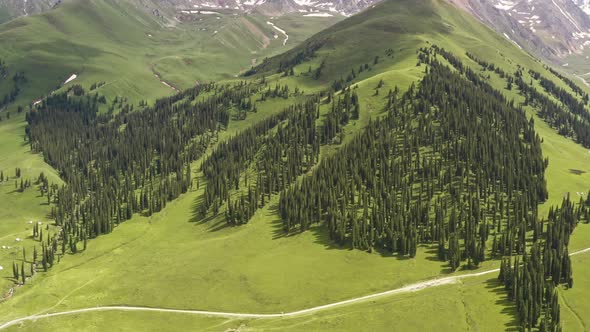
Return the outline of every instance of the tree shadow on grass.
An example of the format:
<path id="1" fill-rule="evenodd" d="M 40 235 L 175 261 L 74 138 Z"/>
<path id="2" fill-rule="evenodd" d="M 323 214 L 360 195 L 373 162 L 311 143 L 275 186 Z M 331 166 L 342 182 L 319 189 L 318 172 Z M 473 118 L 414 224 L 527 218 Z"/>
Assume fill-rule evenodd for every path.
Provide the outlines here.
<path id="1" fill-rule="evenodd" d="M 437 247 L 431 244 L 424 244 L 419 246 L 420 247 L 426 248 L 424 252 L 427 255 L 425 259 L 430 261 L 441 262 L 441 261 L 438 257 L 438 251 Z"/>
<path id="2" fill-rule="evenodd" d="M 431 262 L 438 262 L 441 266 L 441 274 L 451 274 L 457 271 L 464 270 L 468 270 L 468 268 L 462 266 L 455 270 L 452 269 L 448 261 L 442 261 L 438 256 L 438 246 L 435 244 L 423 244 L 418 246 L 421 248 L 426 248 L 424 252 L 426 256 L 425 259 Z"/>
<path id="3" fill-rule="evenodd" d="M 354 249 L 348 244 L 340 245 L 334 240 L 330 238 L 328 228 L 324 222 L 320 224 L 315 224 L 306 232 L 310 232 L 314 238 L 314 243 L 321 245 L 326 249 L 331 250 L 341 250 L 350 251 L 355 250 L 364 251 L 360 249 Z M 402 261 L 415 259 L 407 255 L 403 255 L 396 253 L 392 252 L 386 248 L 373 248 L 370 252 L 374 252 L 385 258 L 394 258 Z M 419 247 L 428 247 L 431 245 L 419 245 Z M 299 234 L 298 232 L 293 235 Z"/>
<path id="4" fill-rule="evenodd" d="M 232 226 L 227 223 L 219 214 L 215 215 L 208 213 L 207 215 L 203 215 L 201 208 L 204 201 L 204 195 L 199 195 L 193 204 L 192 209 L 192 215 L 188 222 L 193 223 L 196 225 L 208 225 L 208 232 L 216 232 Z"/>
<path id="5" fill-rule="evenodd" d="M 460 271 L 476 271 L 478 267 L 469 268 L 464 264 L 458 270 L 453 270 L 447 262 L 441 261 L 438 257 L 438 249 L 437 244 L 433 243 L 419 244 L 418 248 L 424 249 L 424 252 L 418 253 L 417 257 L 412 258 L 407 255 L 402 255 L 392 252 L 385 248 L 373 248 L 373 251 L 383 257 L 394 258 L 401 260 L 424 259 L 430 261 L 439 263 L 441 266 L 441 274 L 451 274 Z M 326 223 L 322 223 L 318 224 L 314 223 L 309 229 L 305 231 L 311 233 L 314 238 L 314 243 L 322 246 L 328 250 L 341 250 L 345 251 L 360 250 L 351 248 L 348 244 L 342 245 L 330 238 L 328 229 Z M 269 215 L 275 216 L 272 221 L 273 233 L 273 240 L 284 238 L 293 237 L 302 235 L 302 232 L 298 230 L 286 233 L 281 220 L 278 216 L 278 204 L 268 207 Z"/>
<path id="6" fill-rule="evenodd" d="M 295 236 L 301 233 L 299 231 L 287 233 L 284 228 L 281 218 L 279 216 L 278 203 L 272 203 L 268 208 L 269 215 L 273 216 L 272 220 L 270 221 L 272 229 L 272 239 L 277 240 L 281 238 L 285 238 Z"/>
<path id="7" fill-rule="evenodd" d="M 506 323 L 503 330 L 508 331 L 519 331 L 519 322 L 515 305 L 508 296 L 508 293 L 505 289 L 503 285 L 497 278 L 493 277 L 485 281 L 485 288 L 489 291 L 493 293 L 497 299 L 495 303 L 500 309 L 502 314 L 506 315 L 510 317 L 510 321 Z"/>
<path id="8" fill-rule="evenodd" d="M 274 216 L 271 222 L 272 224 L 272 239 L 277 240 L 283 238 L 296 237 L 308 232 L 314 236 L 314 243 L 319 244 L 330 250 L 350 250 L 348 247 L 339 245 L 336 242 L 329 238 L 329 234 L 325 223 L 313 223 L 309 229 L 303 232 L 299 229 L 295 229 L 289 232 L 286 232 L 282 221 L 278 214 L 278 203 L 274 203 L 268 207 L 269 216 Z"/>
<path id="9" fill-rule="evenodd" d="M 341 245 L 336 242 L 330 238 L 328 228 L 326 223 L 322 223 L 320 224 L 315 224 L 307 231 L 312 234 L 314 239 L 313 242 L 316 244 L 322 245 L 325 249 L 332 250 L 355 250 L 346 245 Z"/>
<path id="10" fill-rule="evenodd" d="M 199 195 L 194 201 L 191 209 L 192 211 L 192 215 L 190 219 L 189 218 L 189 222 L 194 223 L 203 223 L 207 221 L 211 220 L 212 217 L 208 217 L 208 218 L 204 216 L 203 215 L 201 211 L 201 207 L 204 201 L 204 195 Z"/>

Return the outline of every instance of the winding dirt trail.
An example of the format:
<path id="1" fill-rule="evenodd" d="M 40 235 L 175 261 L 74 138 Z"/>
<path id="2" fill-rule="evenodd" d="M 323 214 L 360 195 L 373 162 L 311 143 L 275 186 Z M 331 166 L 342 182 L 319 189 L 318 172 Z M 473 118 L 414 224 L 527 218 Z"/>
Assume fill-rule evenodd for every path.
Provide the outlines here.
<path id="1" fill-rule="evenodd" d="M 500 268 L 496 268 L 480 272 L 448 277 L 433 279 L 408 285 L 400 288 L 328 304 L 292 312 L 269 314 L 242 313 L 228 312 L 221 312 L 201 310 L 179 309 L 160 308 L 136 306 L 102 306 L 78 309 L 52 313 L 37 314 L 19 318 L 0 324 L 0 330 L 7 328 L 26 321 L 33 321 L 46 318 L 79 314 L 83 313 L 103 311 L 152 312 L 186 314 L 210 317 L 239 318 L 265 319 L 272 318 L 281 318 L 299 316 L 317 312 L 381 297 L 419 291 L 425 289 L 444 285 L 453 284 L 463 279 L 471 278 L 499 272 Z M 590 252 L 590 247 L 570 254 L 572 256 Z"/>

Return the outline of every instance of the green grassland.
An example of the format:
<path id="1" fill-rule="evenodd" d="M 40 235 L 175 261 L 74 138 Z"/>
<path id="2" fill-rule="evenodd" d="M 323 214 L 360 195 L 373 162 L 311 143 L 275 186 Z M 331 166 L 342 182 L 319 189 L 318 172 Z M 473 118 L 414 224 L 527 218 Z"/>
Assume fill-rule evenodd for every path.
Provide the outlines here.
<path id="1" fill-rule="evenodd" d="M 66 257 L 47 273 L 39 273 L 26 286 L 17 288 L 14 298 L 0 305 L 0 322 L 31 314 L 105 305 L 128 305 L 201 310 L 270 313 L 297 310 L 400 287 L 407 284 L 448 274 L 447 264 L 435 259 L 435 248 L 421 247 L 415 260 L 340 248 L 330 244 L 322 226 L 289 238 L 283 235 L 276 211 L 276 199 L 255 215 L 248 225 L 228 228 L 221 218 L 204 222 L 195 216 L 203 189 L 193 189 L 150 218 L 138 216 L 118 227 L 113 233 L 93 240 L 87 251 Z M 81 73 L 79 81 L 85 85 L 104 80 L 108 84 L 99 91 L 110 98 L 122 94 L 136 100 L 164 95 L 172 92 L 153 77 L 152 68 L 178 87 L 186 87 L 197 81 L 229 76 L 227 68 L 235 72 L 248 68 L 251 59 L 222 66 L 238 53 L 220 59 L 208 51 L 196 52 L 216 43 L 229 45 L 242 40 L 257 59 L 279 51 L 261 50 L 259 40 L 244 40 L 239 33 L 244 19 L 249 20 L 252 30 L 269 28 L 264 20 L 253 18 L 206 17 L 201 21 L 167 29 L 145 16 L 132 23 L 110 2 L 70 2 L 55 12 L 14 21 L 0 29 L 0 44 L 10 37 L 16 45 L 0 51 L 0 56 L 35 74 L 21 101 L 37 98 L 74 72 Z M 383 92 L 398 86 L 403 89 L 423 75 L 423 68 L 416 66 L 416 49 L 433 42 L 455 53 L 476 69 L 464 55 L 466 50 L 501 66 L 507 72 L 514 72 L 519 64 L 551 76 L 540 63 L 465 14 L 440 1 L 388 1 L 311 38 L 329 41 L 311 59 L 295 67 L 296 76 L 285 77 L 270 72 L 267 80 L 301 86 L 308 93 L 321 90 L 340 76 L 380 55 L 382 61 L 358 77 L 358 93 L 362 104 L 361 118 L 344 129 L 349 138 L 371 119 L 377 117 L 387 100 L 373 93 L 381 78 L 385 83 Z M 514 309 L 493 274 L 414 293 L 382 298 L 296 318 L 264 320 L 231 320 L 174 314 L 100 312 L 52 318 L 15 326 L 11 330 L 128 330 L 173 330 L 192 329 L 218 331 L 226 329 L 332 331 L 383 330 L 499 331 L 516 327 Z M 550 161 L 547 174 L 550 199 L 540 210 L 546 214 L 550 205 L 558 204 L 565 193 L 587 192 L 590 188 L 590 152 L 560 135 L 537 118 L 536 131 L 544 138 L 543 151 Z M 11 244 L 16 236 L 26 237 L 30 232 L 27 220 L 46 220 L 49 208 L 33 189 L 21 194 L 14 191 L 14 182 L 0 185 L 0 245 Z M 12 175 L 14 167 L 21 167 L 25 177 L 35 177 L 41 170 L 56 179 L 58 175 L 23 143 L 23 115 L 14 115 L 10 121 L 0 122 L 0 168 Z M 585 293 L 590 285 L 590 271 L 587 267 L 588 254 L 574 257 L 575 288 L 562 291 L 564 331 L 583 331 L 589 323 L 583 314 L 587 306 Z M 249 115 L 245 121 L 231 122 L 229 130 L 219 138 L 224 139 L 284 107 L 287 102 L 274 100 L 259 104 L 259 113 Z M 9 265 L 20 253 L 19 247 L 0 251 L 2 289 L 9 287 Z M 570 251 L 590 247 L 590 226 L 580 225 L 573 236 Z M 305 74 L 310 66 L 314 69 L 326 58 L 325 74 L 317 81 Z M 273 21 L 290 33 L 298 24 L 294 17 L 286 17 Z M 45 38 L 31 39 L 45 29 L 51 30 L 55 43 L 39 49 Z M 119 25 L 108 29 L 99 23 L 103 18 L 120 15 Z M 218 32 L 215 36 L 195 33 L 198 23 Z M 67 15 L 69 9 L 84 12 L 74 21 Z M 482 263 L 480 270 L 498 267 L 495 261 Z M 499 88 L 506 84 L 496 76 L 490 81 Z M 395 49 L 393 58 L 383 55 L 387 48 Z M 322 147 L 324 156 L 338 147 Z M 519 98 L 514 91 L 504 91 L 508 97 Z M 572 173 L 571 169 L 587 171 L 579 176 Z M 31 238 L 18 245 L 33 246 Z M 288 41 L 302 40 L 293 33 Z M 302 26 L 300 31 L 311 32 L 309 26 Z M 281 43 L 281 36 L 270 43 Z M 197 171 L 200 160 L 191 168 Z M 29 39 L 16 38 L 24 33 Z M 89 45 L 84 39 L 97 40 Z"/>
<path id="2" fill-rule="evenodd" d="M 148 314 L 137 312 L 124 313 L 110 312 L 93 313 L 56 318 L 50 318 L 40 323 L 26 323 L 12 330 L 26 331 L 42 327 L 48 330 L 57 329 L 72 331 L 82 329 L 89 331 L 99 331 L 112 326 L 114 321 L 121 330 L 138 329 L 145 331 L 157 331 L 166 330 L 173 326 L 182 329 L 197 329 L 203 331 L 223 331 L 233 329 L 248 331 L 339 331 L 347 330 L 358 331 L 431 331 L 435 330 L 448 331 L 496 331 L 508 329 L 514 326 L 513 317 L 505 312 L 507 300 L 502 298 L 503 289 L 496 287 L 488 278 L 479 278 L 462 284 L 447 285 L 414 293 L 365 302 L 338 309 L 295 318 L 245 320 L 202 317 L 179 314 Z M 479 293 L 480 288 L 485 290 Z"/>

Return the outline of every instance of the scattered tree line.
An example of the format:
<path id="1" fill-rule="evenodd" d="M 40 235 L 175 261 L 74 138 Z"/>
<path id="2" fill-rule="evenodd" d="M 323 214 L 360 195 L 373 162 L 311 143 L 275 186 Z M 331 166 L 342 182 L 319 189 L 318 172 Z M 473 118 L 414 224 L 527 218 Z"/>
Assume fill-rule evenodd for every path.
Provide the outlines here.
<path id="1" fill-rule="evenodd" d="M 574 91 L 575 95 L 560 87 L 552 80 L 533 70 L 527 70 L 532 79 L 530 82 L 525 81 L 522 67 L 516 71 L 514 76 L 498 71 L 498 66 L 479 59 L 468 52 L 467 56 L 487 70 L 495 69 L 499 76 L 507 80 L 507 88 L 511 89 L 513 83 L 518 88 L 519 92 L 525 99 L 524 106 L 532 106 L 538 110 L 537 114 L 552 127 L 557 130 L 560 135 L 568 137 L 587 148 L 590 148 L 590 114 L 585 106 L 588 102 L 588 95 L 581 90 L 574 82 L 549 67 L 546 67 L 549 71 L 561 79 Z M 538 81 L 544 91 L 538 91 L 533 84 L 533 80 Z M 560 102 L 559 104 L 549 97 L 550 95 Z"/>
<path id="2" fill-rule="evenodd" d="M 218 132 L 228 127 L 231 116 L 243 111 L 256 111 L 255 100 L 259 94 L 263 98 L 289 97 L 289 86 L 264 90 L 266 83 L 239 82 L 227 85 L 203 84 L 168 97 L 159 99 L 151 106 L 142 101 L 139 110 L 128 104 L 126 97 L 116 97 L 108 112 L 100 112 L 101 97 L 97 94 L 86 94 L 82 87 L 71 87 L 65 92 L 52 95 L 26 114 L 26 138 L 33 152 L 42 153 L 45 160 L 57 170 L 64 181 L 64 185 L 51 184 L 42 173 L 35 183 L 52 206 L 51 214 L 60 232 L 43 237 L 43 232 L 35 226 L 33 237 L 46 244 L 40 249 L 42 254 L 31 259 L 31 276 L 37 267 L 49 268 L 66 252 L 75 253 L 86 249 L 88 240 L 110 232 L 120 223 L 139 213 L 148 216 L 163 209 L 167 203 L 188 190 L 192 185 L 190 163 L 201 157 L 210 144 L 217 140 Z M 21 188 L 31 187 L 31 181 L 21 179 Z M 24 278 L 25 274 L 19 269 L 15 279 Z M 115 107 L 120 110 L 116 113 L 112 112 Z M 21 174 L 17 168 L 17 177 Z"/>
<path id="3" fill-rule="evenodd" d="M 66 184 L 55 191 L 47 189 L 43 192 L 53 204 L 52 215 L 63 231 L 59 236 L 59 242 L 67 244 L 69 251 L 76 252 L 80 242 L 111 232 L 116 225 L 130 218 L 135 213 L 151 214 L 164 208 L 167 202 L 177 197 L 191 186 L 191 175 L 190 162 L 200 157 L 220 129 L 227 127 L 230 117 L 230 109 L 256 91 L 250 84 L 239 83 L 227 86 L 204 84 L 170 97 L 157 100 L 154 106 L 138 111 L 126 109 L 114 115 L 99 112 L 99 99 L 97 95 L 73 95 L 66 93 L 54 94 L 41 103 L 39 107 L 27 113 L 27 138 L 33 152 L 42 152 L 44 159 L 58 171 Z"/>
<path id="4" fill-rule="evenodd" d="M 279 113 L 271 116 L 238 134 L 226 142 L 222 142 L 204 162 L 202 168 L 207 182 L 201 211 L 204 216 L 210 211 L 214 214 L 219 213 L 221 207 L 226 205 L 225 214 L 226 221 L 230 224 L 237 225 L 247 223 L 258 208 L 263 207 L 273 195 L 288 187 L 298 176 L 309 170 L 319 159 L 319 142 L 315 123 L 318 116 L 319 104 L 319 97 L 313 97 L 304 103 L 293 105 Z"/>
<path id="5" fill-rule="evenodd" d="M 504 78 L 507 76 L 509 76 L 501 67 L 497 66 L 493 63 L 488 62 L 477 57 L 473 54 L 469 52 L 466 53 L 466 54 L 468 58 L 477 63 L 485 70 L 487 70 L 497 73 L 500 78 Z"/>
<path id="6" fill-rule="evenodd" d="M 99 82 L 97 82 L 92 84 L 90 87 L 90 91 L 93 91 L 105 85 L 106 83 L 103 81 Z"/>
<path id="7" fill-rule="evenodd" d="M 338 143 L 342 141 L 340 135 L 344 126 L 351 120 L 355 120 L 359 119 L 360 109 L 359 99 L 357 93 L 348 89 L 338 96 L 338 99 L 331 97 L 332 101 L 331 109 L 324 118 L 324 123 L 320 131 L 320 142 L 323 144 Z"/>
<path id="8" fill-rule="evenodd" d="M 8 74 L 8 68 L 4 60 L 0 58 L 0 78 L 5 79 Z"/>
<path id="9" fill-rule="evenodd" d="M 522 330 L 530 331 L 535 327 L 540 331 L 561 331 L 560 316 L 560 306 L 558 302 L 557 285 L 566 284 L 568 288 L 573 287 L 572 265 L 568 249 L 569 238 L 581 218 L 587 218 L 590 200 L 580 200 L 580 204 L 575 204 L 567 197 L 563 201 L 560 207 L 551 209 L 547 222 L 542 224 L 545 229 L 544 236 L 534 240 L 529 254 L 525 253 L 521 256 L 503 258 L 498 278 L 504 285 L 511 300 L 515 302 Z"/>
<path id="10" fill-rule="evenodd" d="M 317 41 L 309 41 L 301 47 L 287 52 L 283 55 L 274 60 L 271 60 L 267 58 L 259 65 L 250 69 L 243 74 L 244 77 L 252 76 L 258 73 L 268 72 L 275 69 L 277 73 L 285 73 L 289 74 L 292 69 L 299 64 L 300 64 L 315 57 L 317 51 L 323 47 L 326 42 L 322 40 Z M 278 60 L 278 64 L 274 63 Z"/>
<path id="11" fill-rule="evenodd" d="M 580 86 L 570 79 L 549 66 L 544 66 L 544 68 L 563 81 L 573 92 L 584 100 L 585 104 L 588 104 L 589 98 L 588 94 L 584 91 L 582 89 Z"/>
<path id="12" fill-rule="evenodd" d="M 586 95 L 580 102 L 580 98 L 576 95 L 572 95 L 566 90 L 556 85 L 555 82 L 543 76 L 538 72 L 529 69 L 529 74 L 536 80 L 538 80 L 540 84 L 543 88 L 547 94 L 554 96 L 558 100 L 565 106 L 569 108 L 572 113 L 582 116 L 582 114 L 586 114 L 586 120 L 589 116 L 588 111 L 584 108 L 588 101 L 588 96 Z"/>
<path id="13" fill-rule="evenodd" d="M 12 89 L 7 93 L 0 99 L 0 109 L 15 101 L 19 94 L 20 94 L 22 85 L 26 84 L 28 81 L 23 72 L 16 72 L 12 77 Z M 0 69 L 0 71 L 5 70 L 4 75 L 7 75 L 6 69 Z"/>
<path id="14" fill-rule="evenodd" d="M 569 288 L 573 287 L 572 267 L 568 249 L 570 235 L 580 220 L 590 221 L 590 198 L 580 200 L 579 204 L 572 203 L 568 195 L 559 207 L 550 209 L 548 220 L 534 223 L 532 230 L 532 244 L 530 252 L 521 251 L 516 255 L 510 250 L 502 260 L 499 278 L 504 284 L 510 298 L 515 302 L 522 330 L 531 331 L 534 327 L 541 331 L 561 331 L 560 314 L 557 292 L 557 285 L 566 284 Z M 543 77 L 540 73 L 529 71 L 533 79 L 539 80 L 546 93 L 561 101 L 564 106 L 569 108 L 574 114 L 565 110 L 542 93 L 537 92 L 532 83 L 526 84 L 523 78 L 522 68 L 518 69 L 513 77 L 507 74 L 500 76 L 506 79 L 509 87 L 514 83 L 518 85 L 521 94 L 525 96 L 525 105 L 532 104 L 540 109 L 539 114 L 544 119 L 556 119 L 563 122 L 548 122 L 553 125 L 560 123 L 561 133 L 567 136 L 573 128 L 566 125 L 574 123 L 573 129 L 575 133 L 586 132 L 587 114 L 583 114 L 584 105 L 562 88 L 557 87 L 553 82 Z M 491 64 L 476 60 L 473 56 L 469 56 L 485 68 L 493 68 Z M 495 237 L 493 247 L 498 245 Z M 557 73 L 550 69 L 553 74 L 562 77 Z M 576 92 L 581 97 L 585 99 L 582 93 Z M 571 87 L 575 92 L 577 87 Z"/>
<path id="15" fill-rule="evenodd" d="M 552 127 L 557 130 L 560 135 L 571 138 L 588 149 L 590 146 L 590 115 L 581 102 L 575 100 L 571 100 L 570 107 L 564 102 L 563 106 L 550 99 L 546 94 L 537 90 L 532 84 L 525 82 L 521 74 L 516 75 L 515 83 L 518 87 L 519 93 L 525 97 L 524 105 L 530 105 L 538 109 L 537 114 Z M 561 88 L 561 95 L 570 95 Z M 554 91 L 549 88 L 546 93 L 553 93 Z M 569 100 L 569 97 L 564 97 L 564 100 Z"/>

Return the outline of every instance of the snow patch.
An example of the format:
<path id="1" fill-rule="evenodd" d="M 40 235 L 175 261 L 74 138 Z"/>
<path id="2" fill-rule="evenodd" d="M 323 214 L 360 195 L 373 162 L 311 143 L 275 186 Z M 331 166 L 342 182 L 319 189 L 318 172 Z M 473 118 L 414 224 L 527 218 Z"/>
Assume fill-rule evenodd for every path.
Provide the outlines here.
<path id="1" fill-rule="evenodd" d="M 70 82 L 74 80 L 78 77 L 77 74 L 73 74 L 63 83 L 64 85 L 69 83 Z"/>
<path id="2" fill-rule="evenodd" d="M 333 17 L 333 15 L 329 13 L 313 13 L 304 15 L 302 16 L 306 17 Z"/>
<path id="3" fill-rule="evenodd" d="M 181 13 L 186 14 L 194 14 L 211 15 L 220 15 L 220 13 L 213 11 L 195 10 L 181 10 Z"/>
<path id="4" fill-rule="evenodd" d="M 288 41 L 289 37 L 285 30 L 282 29 L 276 26 L 274 23 L 267 21 L 267 24 L 270 25 L 276 30 L 282 33 L 285 37 L 284 42 L 283 40 L 283 45 L 286 45 L 287 41 Z"/>
<path id="5" fill-rule="evenodd" d="M 512 1 L 502 0 L 497 4 L 493 6 L 498 9 L 507 11 L 512 9 L 515 7 L 516 3 Z"/>
<path id="6" fill-rule="evenodd" d="M 581 32 L 582 31 L 579 27 L 575 22 L 573 18 L 560 7 L 555 1 L 556 0 L 551 0 L 552 2 L 566 18 L 567 19 L 572 23 L 577 30 Z"/>
<path id="7" fill-rule="evenodd" d="M 301 6 L 312 6 L 318 3 L 316 2 L 318 1 L 308 0 L 294 0 L 294 2 Z"/>
<path id="8" fill-rule="evenodd" d="M 161 76 L 155 73 L 154 72 L 154 76 L 164 85 L 168 87 L 177 92 L 179 92 L 179 90 L 175 87 L 166 82 L 167 81 L 162 80 Z"/>

